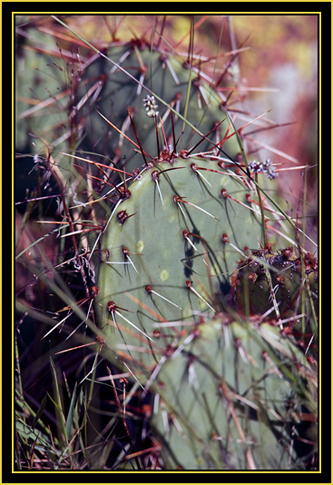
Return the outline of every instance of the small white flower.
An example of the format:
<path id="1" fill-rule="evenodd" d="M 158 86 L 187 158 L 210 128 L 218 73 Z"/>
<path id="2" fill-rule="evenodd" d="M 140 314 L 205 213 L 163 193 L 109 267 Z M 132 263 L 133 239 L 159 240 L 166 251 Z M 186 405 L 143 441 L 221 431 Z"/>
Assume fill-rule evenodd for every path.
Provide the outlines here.
<path id="1" fill-rule="evenodd" d="M 146 98 L 143 99 L 144 103 L 144 107 L 146 108 L 147 116 L 151 118 L 158 116 L 159 112 L 157 110 L 158 106 L 157 104 L 154 96 L 147 95 Z"/>
<path id="2" fill-rule="evenodd" d="M 269 179 L 272 180 L 276 178 L 277 174 L 276 170 L 272 163 L 273 162 L 269 159 L 268 159 L 264 162 L 260 162 L 254 161 L 249 164 L 249 169 L 255 173 L 266 173 Z"/>

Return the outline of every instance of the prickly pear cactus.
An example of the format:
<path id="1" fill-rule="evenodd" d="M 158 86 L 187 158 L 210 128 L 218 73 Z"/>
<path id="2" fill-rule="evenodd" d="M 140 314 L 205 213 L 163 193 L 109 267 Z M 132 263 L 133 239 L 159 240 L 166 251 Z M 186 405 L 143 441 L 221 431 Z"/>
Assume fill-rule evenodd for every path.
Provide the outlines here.
<path id="1" fill-rule="evenodd" d="M 304 405 L 315 421 L 315 390 L 311 379 L 312 371 L 304 353 L 290 337 L 280 335 L 281 327 L 273 327 L 233 315 L 236 291 L 238 308 L 245 303 L 252 313 L 252 301 L 248 295 L 248 280 L 263 281 L 264 303 L 257 304 L 261 313 L 266 310 L 272 290 L 279 283 L 283 311 L 291 308 L 301 283 L 301 273 L 296 271 L 289 282 L 283 273 L 290 267 L 289 255 L 282 253 L 269 262 L 261 261 L 259 248 L 263 239 L 262 214 L 251 205 L 254 186 L 240 162 L 235 164 L 221 149 L 228 151 L 233 158 L 243 148 L 235 133 L 228 141 L 228 147 L 220 140 L 229 136 L 215 124 L 223 119 L 218 94 L 202 81 L 193 67 L 188 69 L 171 57 L 134 45 L 112 48 L 110 56 L 117 64 L 110 71 L 102 93 L 94 126 L 94 138 L 107 140 L 107 118 L 114 131 L 110 131 L 110 153 L 116 154 L 114 162 L 124 161 L 125 172 L 135 174 L 112 190 L 117 199 L 106 218 L 99 251 L 98 285 L 99 293 L 95 301 L 98 322 L 106 338 L 107 358 L 134 377 L 146 396 L 150 392 L 153 399 L 150 420 L 155 443 L 161 444 L 160 465 L 165 469 L 303 469 L 306 452 L 293 442 L 296 434 L 302 441 L 307 439 L 300 417 Z M 214 133 L 216 150 L 194 127 L 205 134 Z M 231 277 L 237 267 L 237 284 L 231 287 Z M 257 257 L 248 258 L 248 248 L 259 252 Z M 269 165 L 264 169 L 271 179 L 276 177 Z M 190 123 L 170 111 L 170 107 L 183 114 Z M 151 89 L 151 95 L 144 92 L 140 82 Z M 262 169 L 252 165 L 248 168 L 259 173 Z M 267 279 L 267 264 L 272 268 Z"/>
<path id="2" fill-rule="evenodd" d="M 205 135 L 214 130 L 215 143 L 221 141 L 226 134 L 230 135 L 229 121 L 221 109 L 222 99 L 213 88 L 213 83 L 206 75 L 207 81 L 200 73 L 200 69 L 182 60 L 181 56 L 165 52 L 162 48 L 152 52 L 145 44 L 136 45 L 134 42 L 119 46 L 112 46 L 108 53 L 109 58 L 118 65 L 111 66 L 103 60 L 93 63 L 86 73 L 95 83 L 96 76 L 102 76 L 102 87 L 98 103 L 98 110 L 111 120 L 122 131 L 112 130 L 94 110 L 90 115 L 86 126 L 84 146 L 90 151 L 92 144 L 98 152 L 103 142 L 103 152 L 118 161 L 125 160 L 127 170 L 131 171 L 142 164 L 141 155 L 135 152 L 131 143 L 125 138 L 128 136 L 136 141 L 131 125 L 128 108 L 135 121 L 137 136 L 146 153 L 153 157 L 156 153 L 156 133 L 149 117 L 149 111 L 142 110 L 142 100 L 148 93 L 142 88 L 142 84 L 148 87 L 164 104 L 157 99 L 158 111 L 163 123 L 163 131 L 168 145 L 174 132 L 176 140 L 181 139 L 178 150 L 190 147 L 201 141 L 200 150 L 204 151 L 211 148 L 211 144 L 204 140 L 178 116 L 174 114 L 172 121 L 168 105 L 187 119 Z M 239 147 L 236 142 L 236 137 L 232 136 L 223 143 L 223 148 L 232 158 L 238 153 Z M 164 144 L 163 137 L 160 141 L 161 151 Z M 89 128 L 90 121 L 93 129 Z M 214 129 L 221 122 L 220 126 Z"/>
<path id="3" fill-rule="evenodd" d="M 123 188 L 121 195 L 109 218 L 103 235 L 101 248 L 102 260 L 99 271 L 99 294 L 95 303 L 104 332 L 111 334 L 116 349 L 129 359 L 141 361 L 148 367 L 156 364 L 174 339 L 188 323 L 199 318 L 201 313 L 214 313 L 227 308 L 230 288 L 230 274 L 247 246 L 257 247 L 262 235 L 260 219 L 247 203 L 246 194 L 249 190 L 245 178 L 226 168 L 221 168 L 221 163 L 192 156 L 184 158 L 174 155 L 171 161 L 153 163 L 142 171 L 128 188 Z M 162 322 L 169 322 L 169 327 L 158 331 L 158 325 Z"/>
<path id="4" fill-rule="evenodd" d="M 307 403 L 309 414 L 314 417 L 316 389 L 310 381 L 316 376 L 303 354 L 290 340 L 280 337 L 278 328 L 265 324 L 261 325 L 247 322 L 233 322 L 225 315 L 214 320 L 191 328 L 181 346 L 177 346 L 156 372 L 153 387 L 156 391 L 151 420 L 161 446 L 161 459 L 166 469 L 268 469 L 281 470 L 304 469 L 305 464 L 306 446 L 302 447 L 302 441 L 310 430 L 302 426 L 300 403 Z M 310 432 L 315 433 L 315 425 Z"/>

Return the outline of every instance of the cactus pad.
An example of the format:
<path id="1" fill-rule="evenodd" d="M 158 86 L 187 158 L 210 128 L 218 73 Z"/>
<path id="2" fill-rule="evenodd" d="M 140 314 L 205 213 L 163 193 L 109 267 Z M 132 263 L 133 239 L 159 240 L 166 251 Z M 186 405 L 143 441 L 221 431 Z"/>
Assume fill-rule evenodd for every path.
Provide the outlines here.
<path id="1" fill-rule="evenodd" d="M 306 449 L 301 444 L 307 432 L 300 419 L 300 399 L 308 404 L 308 411 L 313 412 L 316 389 L 311 383 L 309 387 L 305 386 L 303 379 L 315 376 L 302 352 L 290 341 L 280 336 L 278 328 L 265 324 L 231 322 L 225 315 L 191 329 L 186 339 L 188 343 L 180 353 L 177 348 L 162 366 L 155 380 L 154 387 L 157 393 L 154 402 L 152 421 L 159 438 L 164 466 L 169 469 L 268 469 L 281 470 L 304 469 Z"/>
<path id="2" fill-rule="evenodd" d="M 246 246 L 257 247 L 261 236 L 260 217 L 247 205 L 246 196 L 249 188 L 246 184 L 246 177 L 236 175 L 232 170 L 221 168 L 217 162 L 195 157 L 184 159 L 179 157 L 170 162 L 156 163 L 142 171 L 125 191 L 127 195 L 117 203 L 107 221 L 102 240 L 101 254 L 102 260 L 99 271 L 99 294 L 96 300 L 96 306 L 103 329 L 111 333 L 115 346 L 129 357 L 153 366 L 160 358 L 176 334 L 180 336 L 184 323 L 198 319 L 201 312 L 213 314 L 227 307 L 230 287 L 230 275 Z M 157 333 L 157 325 L 162 322 L 175 322 L 166 330 Z"/>
<path id="3" fill-rule="evenodd" d="M 169 106 L 182 115 L 204 134 L 211 132 L 217 124 L 222 123 L 214 132 L 215 141 L 222 140 L 230 127 L 225 115 L 220 107 L 222 100 L 220 96 L 213 88 L 213 82 L 205 79 L 200 74 L 199 69 L 182 60 L 180 56 L 167 53 L 162 49 L 152 51 L 144 45 L 139 47 L 132 43 L 111 47 L 108 54 L 110 59 L 117 64 L 110 68 L 110 64 L 100 60 L 92 64 L 87 73 L 95 82 L 96 76 L 101 76 L 105 82 L 98 103 L 98 109 L 106 116 L 127 136 L 134 138 L 128 112 L 128 108 L 134 119 L 138 137 L 145 151 L 153 158 L 156 153 L 156 133 L 150 119 L 152 112 L 150 108 L 142 109 L 143 101 L 147 99 L 147 91 L 141 86 L 144 85 L 160 99 L 155 99 L 156 107 L 163 122 L 163 128 L 168 145 L 172 137 L 173 128 L 177 140 L 181 136 L 181 149 L 187 149 L 201 140 L 200 150 L 206 150 L 212 147 L 187 125 L 180 116 L 174 115 L 172 123 Z M 141 156 L 134 151 L 131 143 L 121 134 L 114 130 L 110 131 L 108 126 L 94 110 L 89 116 L 83 144 L 90 151 L 93 144 L 98 152 L 102 142 L 95 141 L 103 140 L 103 153 L 117 160 L 125 157 L 127 170 L 132 170 L 142 163 Z M 233 157 L 240 151 L 235 136 L 230 137 L 230 133 L 222 148 Z M 161 150 L 164 143 L 161 139 Z"/>

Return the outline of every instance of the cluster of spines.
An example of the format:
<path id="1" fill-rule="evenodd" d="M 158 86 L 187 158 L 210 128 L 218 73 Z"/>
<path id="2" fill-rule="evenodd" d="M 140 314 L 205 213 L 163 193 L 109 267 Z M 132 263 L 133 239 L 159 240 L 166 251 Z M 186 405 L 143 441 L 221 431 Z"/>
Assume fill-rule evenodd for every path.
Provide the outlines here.
<path id="1" fill-rule="evenodd" d="M 290 331 L 302 345 L 305 345 L 303 341 L 306 336 L 304 324 L 301 332 L 299 323 L 304 315 L 311 325 L 307 325 L 308 337 L 304 340 L 311 343 L 316 331 L 318 312 L 318 261 L 311 253 L 304 253 L 295 257 L 293 247 L 288 247 L 280 250 L 278 254 L 273 254 L 270 244 L 265 250 L 252 250 L 252 255 L 241 259 L 232 279 L 232 287 L 236 308 L 245 313 L 266 315 L 278 322 L 287 321 L 288 325 L 282 326 L 284 332 Z M 302 297 L 305 303 L 302 307 Z M 305 316 L 302 312 L 305 308 Z"/>

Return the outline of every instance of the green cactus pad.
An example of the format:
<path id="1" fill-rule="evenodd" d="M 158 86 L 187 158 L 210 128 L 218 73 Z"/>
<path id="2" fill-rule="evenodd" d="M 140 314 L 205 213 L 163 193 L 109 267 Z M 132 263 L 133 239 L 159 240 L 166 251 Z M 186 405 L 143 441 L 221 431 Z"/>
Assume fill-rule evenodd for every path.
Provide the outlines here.
<path id="1" fill-rule="evenodd" d="M 181 336 L 181 331 L 187 323 L 198 319 L 201 312 L 213 314 L 227 307 L 230 287 L 230 275 L 246 246 L 257 247 L 261 236 L 260 218 L 247 204 L 245 196 L 249 189 L 245 177 L 237 176 L 233 171 L 220 168 L 217 162 L 194 157 L 187 159 L 174 159 L 173 164 L 162 162 L 144 170 L 128 188 L 126 199 L 116 205 L 106 223 L 101 246 L 102 261 L 99 270 L 99 294 L 95 301 L 103 331 L 112 336 L 115 347 L 131 360 L 142 361 L 149 366 L 156 364 L 177 335 Z M 160 322 L 170 322 L 168 329 L 157 331 Z"/>
<path id="2" fill-rule="evenodd" d="M 291 341 L 280 336 L 278 329 L 266 324 L 258 325 L 247 323 L 230 323 L 230 317 L 225 316 L 191 329 L 186 338 L 187 342 L 180 352 L 178 347 L 161 366 L 152 386 L 156 392 L 151 421 L 160 442 L 163 464 L 166 469 L 214 469 L 223 470 L 232 469 L 285 470 L 304 469 L 306 449 L 301 444 L 307 433 L 299 418 L 300 399 L 309 406 L 308 410 L 314 411 L 316 390 L 308 378 L 315 378 L 315 372 L 311 370 L 304 356 Z M 304 385 L 307 378 L 309 386 Z"/>
<path id="3" fill-rule="evenodd" d="M 98 102 L 98 110 L 106 116 L 127 136 L 136 141 L 128 115 L 128 107 L 133 117 L 137 135 L 144 150 L 153 158 L 156 153 L 156 137 L 154 123 L 143 107 L 143 99 L 151 93 L 163 100 L 167 105 L 156 99 L 159 115 L 163 122 L 163 128 L 167 142 L 172 142 L 172 130 L 177 140 L 181 137 L 178 149 L 188 149 L 201 140 L 200 150 L 204 151 L 211 148 L 210 143 L 200 137 L 181 117 L 173 113 L 173 130 L 171 119 L 169 105 L 205 135 L 212 131 L 216 123 L 224 121 L 214 133 L 215 140 L 222 140 L 230 126 L 226 116 L 221 109 L 221 96 L 211 87 L 212 83 L 206 81 L 200 76 L 198 69 L 190 66 L 178 56 L 165 53 L 162 49 L 158 51 L 152 51 L 144 45 L 139 48 L 131 43 L 125 45 L 111 47 L 108 53 L 109 58 L 121 67 L 112 66 L 99 58 L 87 71 L 87 75 L 95 82 L 96 76 L 103 74 L 105 82 Z M 90 151 L 93 144 L 97 151 L 103 143 L 103 153 L 107 153 L 109 157 L 126 158 L 126 170 L 132 170 L 142 164 L 141 155 L 134 152 L 133 145 L 120 133 L 111 129 L 94 110 L 88 117 L 83 145 Z M 223 148 L 232 158 L 240 151 L 235 135 L 230 137 L 233 130 L 228 131 L 229 139 L 223 144 Z M 164 144 L 163 137 L 160 138 L 161 151 Z M 150 91 L 145 90 L 138 82 L 147 87 Z"/>

